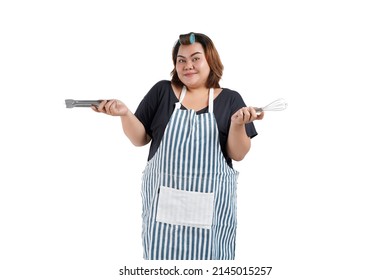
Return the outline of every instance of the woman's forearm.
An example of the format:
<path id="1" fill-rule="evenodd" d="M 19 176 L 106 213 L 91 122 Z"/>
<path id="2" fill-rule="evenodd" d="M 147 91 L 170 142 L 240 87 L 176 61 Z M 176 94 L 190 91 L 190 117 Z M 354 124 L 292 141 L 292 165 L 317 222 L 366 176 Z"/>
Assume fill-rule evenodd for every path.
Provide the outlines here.
<path id="1" fill-rule="evenodd" d="M 243 159 L 249 151 L 251 146 L 251 142 L 249 137 L 247 136 L 245 128 L 245 124 L 239 124 L 231 123 L 231 124 L 228 136 L 227 146 L 227 150 L 228 156 L 232 159 L 236 161 L 239 161 Z"/>
<path id="2" fill-rule="evenodd" d="M 147 144 L 151 139 L 149 135 L 147 134 L 145 129 L 143 125 L 138 119 L 132 112 L 128 111 L 126 115 L 122 116 L 121 117 L 122 127 L 125 134 L 135 146 L 143 146 Z"/>
<path id="3" fill-rule="evenodd" d="M 145 129 L 143 125 L 139 120 L 128 108 L 124 103 L 119 100 L 113 99 L 109 100 L 102 100 L 98 106 L 94 106 L 90 107 L 96 112 L 103 113 L 113 116 L 121 116 L 122 127 L 125 134 L 135 146 L 142 146 L 147 144 L 151 139 L 147 134 Z"/>

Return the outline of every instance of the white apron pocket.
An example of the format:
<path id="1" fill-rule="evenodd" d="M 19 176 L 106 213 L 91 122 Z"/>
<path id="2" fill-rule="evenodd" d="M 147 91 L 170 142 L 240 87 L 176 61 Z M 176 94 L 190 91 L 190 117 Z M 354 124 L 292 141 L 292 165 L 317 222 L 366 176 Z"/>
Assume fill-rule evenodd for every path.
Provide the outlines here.
<path id="1" fill-rule="evenodd" d="M 190 226 L 210 229 L 212 223 L 213 215 L 214 193 L 206 193 L 186 191 L 161 186 L 160 189 L 157 211 L 156 221 L 166 223 L 178 225 Z"/>

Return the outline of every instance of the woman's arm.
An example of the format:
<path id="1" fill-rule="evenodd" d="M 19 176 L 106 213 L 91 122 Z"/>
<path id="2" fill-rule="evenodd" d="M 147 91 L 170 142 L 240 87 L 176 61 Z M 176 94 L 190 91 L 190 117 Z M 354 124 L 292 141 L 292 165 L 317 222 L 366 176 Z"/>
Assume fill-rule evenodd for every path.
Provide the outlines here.
<path id="1" fill-rule="evenodd" d="M 144 126 L 132 112 L 128 111 L 128 112 L 125 116 L 121 116 L 122 127 L 125 134 L 135 146 L 143 146 L 149 143 L 151 139 L 151 137 L 147 134 L 145 129 Z"/>
<path id="2" fill-rule="evenodd" d="M 250 138 L 246 134 L 245 124 L 252 122 L 255 120 L 261 120 L 264 116 L 264 112 L 257 116 L 255 109 L 252 107 L 243 107 L 231 116 L 231 123 L 228 135 L 227 146 L 227 150 L 228 156 L 232 159 L 236 161 L 241 161 L 246 155 L 249 151 L 251 146 L 251 142 Z"/>
<path id="3" fill-rule="evenodd" d="M 141 146 L 145 145 L 150 142 L 151 138 L 147 133 L 142 123 L 138 119 L 127 107 L 124 103 L 118 100 L 112 99 L 114 100 L 104 100 L 100 103 L 98 108 L 92 107 L 95 112 L 101 112 L 113 116 L 121 116 L 122 127 L 125 134 L 129 139 L 133 145 L 137 146 Z"/>

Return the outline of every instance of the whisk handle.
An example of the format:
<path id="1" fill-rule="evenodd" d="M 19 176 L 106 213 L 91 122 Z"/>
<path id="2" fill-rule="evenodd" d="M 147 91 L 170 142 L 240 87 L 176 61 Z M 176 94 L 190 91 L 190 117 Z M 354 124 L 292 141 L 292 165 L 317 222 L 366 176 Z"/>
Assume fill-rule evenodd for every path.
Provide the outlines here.
<path id="1" fill-rule="evenodd" d="M 264 108 L 254 107 L 255 110 L 257 115 L 261 114 L 264 110 L 262 109 Z"/>

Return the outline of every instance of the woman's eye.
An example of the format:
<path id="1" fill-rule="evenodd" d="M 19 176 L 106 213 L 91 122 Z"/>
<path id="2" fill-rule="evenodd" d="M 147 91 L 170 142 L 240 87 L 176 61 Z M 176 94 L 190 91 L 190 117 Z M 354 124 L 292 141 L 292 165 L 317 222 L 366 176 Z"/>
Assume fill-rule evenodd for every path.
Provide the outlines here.
<path id="1" fill-rule="evenodd" d="M 178 62 L 179 63 L 183 63 L 186 62 L 182 59 L 179 59 Z"/>
<path id="2" fill-rule="evenodd" d="M 201 58 L 197 57 L 194 57 L 193 60 L 193 62 L 195 62 L 199 60 Z"/>

